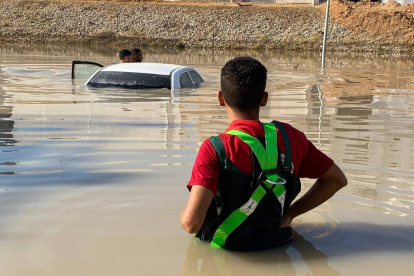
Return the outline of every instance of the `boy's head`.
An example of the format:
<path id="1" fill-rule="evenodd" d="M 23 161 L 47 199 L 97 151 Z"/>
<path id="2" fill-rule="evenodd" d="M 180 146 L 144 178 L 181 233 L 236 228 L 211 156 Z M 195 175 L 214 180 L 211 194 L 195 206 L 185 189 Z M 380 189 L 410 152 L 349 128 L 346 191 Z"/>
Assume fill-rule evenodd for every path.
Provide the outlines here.
<path id="1" fill-rule="evenodd" d="M 143 60 L 143 56 L 142 52 L 139 48 L 135 48 L 131 50 L 132 56 L 132 62 L 141 62 Z"/>
<path id="2" fill-rule="evenodd" d="M 264 65 L 263 65 L 258 61 L 249 57 L 237 57 L 227 62 L 221 72 L 221 91 L 226 104 L 233 109 L 239 112 L 248 112 L 256 110 L 262 105 L 265 92 L 267 76 L 267 71 Z"/>
<path id="3" fill-rule="evenodd" d="M 132 55 L 131 51 L 127 50 L 128 49 L 124 49 L 119 52 L 119 57 L 120 63 L 126 63 L 130 62 L 131 55 Z"/>

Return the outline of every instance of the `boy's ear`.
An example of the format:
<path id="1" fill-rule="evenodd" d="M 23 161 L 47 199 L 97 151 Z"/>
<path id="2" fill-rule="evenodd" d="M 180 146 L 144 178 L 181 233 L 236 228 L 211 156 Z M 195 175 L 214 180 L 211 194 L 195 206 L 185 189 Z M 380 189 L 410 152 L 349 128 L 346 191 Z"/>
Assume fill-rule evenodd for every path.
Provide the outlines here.
<path id="1" fill-rule="evenodd" d="M 268 92 L 264 92 L 261 103 L 260 102 L 260 106 L 264 107 L 265 106 L 266 106 L 268 99 L 269 95 Z"/>
<path id="2" fill-rule="evenodd" d="M 218 101 L 220 106 L 225 106 L 224 96 L 222 92 L 223 91 L 219 91 L 217 95 Z"/>

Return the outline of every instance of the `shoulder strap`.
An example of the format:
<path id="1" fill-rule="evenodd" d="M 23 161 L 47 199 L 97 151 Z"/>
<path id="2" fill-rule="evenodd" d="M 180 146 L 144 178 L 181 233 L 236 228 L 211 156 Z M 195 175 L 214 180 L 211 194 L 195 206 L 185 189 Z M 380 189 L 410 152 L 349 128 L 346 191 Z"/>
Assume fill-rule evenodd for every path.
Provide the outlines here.
<path id="1" fill-rule="evenodd" d="M 210 142 L 214 148 L 219 158 L 220 166 L 221 168 L 225 168 L 226 167 L 225 165 L 227 157 L 224 147 L 224 146 L 219 136 L 211 136 L 209 139 Z"/>
<path id="2" fill-rule="evenodd" d="M 284 166 L 285 169 L 289 169 L 289 173 L 292 167 L 291 158 L 291 148 L 288 136 L 286 130 L 283 125 L 283 124 L 278 121 L 274 121 L 271 123 L 274 123 L 278 128 L 281 132 L 282 136 L 284 140 L 286 150 Z"/>
<path id="3" fill-rule="evenodd" d="M 220 166 L 220 168 L 222 168 L 231 172 L 234 172 L 241 173 L 240 169 L 234 166 L 228 158 L 226 154 L 224 146 L 220 137 L 218 136 L 212 136 L 208 139 L 214 148 L 219 158 Z"/>

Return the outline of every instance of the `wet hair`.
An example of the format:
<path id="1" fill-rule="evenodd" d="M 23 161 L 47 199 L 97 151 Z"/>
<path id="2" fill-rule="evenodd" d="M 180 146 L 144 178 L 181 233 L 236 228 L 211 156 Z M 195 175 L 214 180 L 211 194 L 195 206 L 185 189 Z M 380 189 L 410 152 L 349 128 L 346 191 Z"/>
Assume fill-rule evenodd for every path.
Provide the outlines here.
<path id="1" fill-rule="evenodd" d="M 267 70 L 259 61 L 249 57 L 236 57 L 225 64 L 221 71 L 221 88 L 226 104 L 235 109 L 242 112 L 249 111 L 259 108 L 262 99 L 266 88 Z"/>
<path id="2" fill-rule="evenodd" d="M 134 48 L 131 50 L 132 54 L 132 55 L 136 55 L 140 52 L 142 51 L 138 48 Z"/>
<path id="3" fill-rule="evenodd" d="M 119 54 L 119 59 L 122 60 L 126 58 L 124 57 L 130 56 L 132 55 L 131 51 L 127 50 L 128 49 L 124 49 L 120 51 Z"/>

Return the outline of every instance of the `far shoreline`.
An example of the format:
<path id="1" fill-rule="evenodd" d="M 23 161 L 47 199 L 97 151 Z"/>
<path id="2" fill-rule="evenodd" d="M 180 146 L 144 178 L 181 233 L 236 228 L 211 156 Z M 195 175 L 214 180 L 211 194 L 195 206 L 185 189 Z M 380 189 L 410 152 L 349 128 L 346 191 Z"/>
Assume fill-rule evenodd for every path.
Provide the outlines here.
<path id="1" fill-rule="evenodd" d="M 138 45 L 142 47 L 202 48 L 276 50 L 305 50 L 320 51 L 322 43 L 324 16 L 324 5 L 318 6 L 295 4 L 240 3 L 242 6 L 232 3 L 208 2 L 131 2 L 60 0 L 56 1 L 44 0 L 9 0 L 0 3 L 0 12 L 4 15 L 0 23 L 0 43 L 11 42 L 58 43 L 112 45 Z M 414 21 L 412 12 L 406 8 L 414 5 L 387 4 L 382 6 L 374 4 L 366 5 L 336 0 L 332 2 L 327 48 L 328 51 L 339 51 L 411 53 L 414 49 Z M 375 29 L 369 24 L 371 19 L 381 26 Z M 362 15 L 366 16 L 358 21 Z"/>

